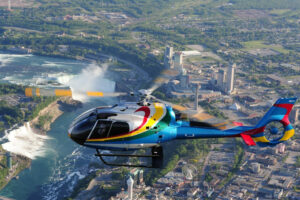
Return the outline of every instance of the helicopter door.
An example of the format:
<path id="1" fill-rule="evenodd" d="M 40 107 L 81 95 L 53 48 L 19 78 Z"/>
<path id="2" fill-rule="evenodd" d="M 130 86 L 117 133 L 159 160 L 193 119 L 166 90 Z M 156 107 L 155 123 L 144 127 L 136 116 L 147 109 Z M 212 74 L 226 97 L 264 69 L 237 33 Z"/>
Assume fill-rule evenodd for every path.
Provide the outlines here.
<path id="1" fill-rule="evenodd" d="M 99 139 L 108 137 L 109 133 L 111 128 L 112 122 L 108 120 L 98 120 L 96 123 L 96 124 L 89 139 Z"/>
<path id="2" fill-rule="evenodd" d="M 112 123 L 111 129 L 109 133 L 109 136 L 107 137 L 114 137 L 121 136 L 125 134 L 129 133 L 130 129 L 129 131 L 129 124 L 126 122 L 118 121 L 116 121 Z M 120 138 L 121 140 L 122 146 L 125 148 L 129 148 L 129 145 L 125 138 L 127 137 L 122 137 Z"/>
<path id="3" fill-rule="evenodd" d="M 125 122 L 116 121 L 112 123 L 111 129 L 109 133 L 109 137 L 118 136 L 125 135 L 123 134 L 129 133 L 129 124 L 126 122 Z"/>

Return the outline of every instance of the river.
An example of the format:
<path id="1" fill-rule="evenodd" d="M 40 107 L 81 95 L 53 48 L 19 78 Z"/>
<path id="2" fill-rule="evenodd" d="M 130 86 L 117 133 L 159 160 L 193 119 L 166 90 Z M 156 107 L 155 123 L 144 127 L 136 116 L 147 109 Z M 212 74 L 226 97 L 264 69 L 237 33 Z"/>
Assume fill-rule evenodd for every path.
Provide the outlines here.
<path id="1" fill-rule="evenodd" d="M 0 191 L 0 195 L 18 200 L 31 199 L 62 199 L 70 195 L 76 182 L 87 175 L 91 169 L 89 167 L 90 163 L 95 162 L 101 162 L 93 156 L 94 150 L 80 146 L 71 141 L 67 135 L 67 130 L 70 124 L 75 117 L 89 108 L 101 105 L 116 103 L 117 99 L 101 99 L 87 102 L 84 103 L 82 108 L 75 110 L 77 111 L 67 112 L 62 115 L 51 125 L 51 129 L 47 134 L 50 139 L 45 139 L 44 144 L 45 154 L 36 157 L 32 162 L 30 169 L 26 169 L 19 174 L 19 180 L 13 179 L 5 188 Z M 94 85 L 100 85 L 100 89 L 105 89 L 109 91 L 114 87 L 114 83 L 104 76 L 103 67 L 99 72 L 99 67 L 87 63 L 69 59 L 55 58 L 31 55 L 23 55 L 5 54 L 0 51 L 0 82 L 10 82 L 20 84 L 35 85 L 44 86 L 48 84 L 56 84 L 61 83 L 67 85 L 75 82 L 82 81 L 83 83 L 87 81 L 86 75 L 93 72 L 93 70 L 98 70 L 88 78 L 90 85 L 88 89 L 94 89 Z M 77 87 L 76 85 L 70 86 Z"/>

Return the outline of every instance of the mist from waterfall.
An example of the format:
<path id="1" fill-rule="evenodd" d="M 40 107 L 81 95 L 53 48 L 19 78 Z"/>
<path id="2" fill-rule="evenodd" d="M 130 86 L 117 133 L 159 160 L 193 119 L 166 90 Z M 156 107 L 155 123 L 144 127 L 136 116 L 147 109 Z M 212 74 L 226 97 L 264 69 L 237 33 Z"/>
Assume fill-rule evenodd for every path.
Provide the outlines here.
<path id="1" fill-rule="evenodd" d="M 8 142 L 2 144 L 2 147 L 7 151 L 11 152 L 15 154 L 22 155 L 31 159 L 34 159 L 38 157 L 42 157 L 45 156 L 47 150 L 48 149 L 44 147 L 45 140 L 49 139 L 49 137 L 44 135 L 40 135 L 35 133 L 30 126 L 31 125 L 27 122 L 26 124 L 20 127 L 9 132 L 8 132 L 7 136 Z"/>
<path id="2" fill-rule="evenodd" d="M 106 80 L 105 76 L 108 66 L 107 64 L 103 64 L 100 66 L 94 63 L 92 63 L 86 68 L 82 70 L 80 74 L 76 75 L 67 82 L 63 83 L 71 88 L 73 96 L 72 95 L 73 99 L 79 100 L 85 102 L 91 99 L 85 94 L 88 91 L 109 92 L 114 92 L 115 88 L 115 82 L 107 79 Z"/>

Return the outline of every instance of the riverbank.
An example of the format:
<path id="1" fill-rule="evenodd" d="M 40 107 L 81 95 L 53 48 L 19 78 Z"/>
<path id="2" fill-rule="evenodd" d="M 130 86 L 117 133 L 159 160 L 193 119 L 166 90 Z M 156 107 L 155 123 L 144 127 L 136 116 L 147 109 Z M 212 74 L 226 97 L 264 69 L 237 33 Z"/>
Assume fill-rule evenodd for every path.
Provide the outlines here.
<path id="1" fill-rule="evenodd" d="M 35 195 L 39 197 L 51 195 L 57 196 L 69 195 L 70 185 L 74 185 L 81 177 L 86 176 L 86 163 L 94 162 L 93 157 L 84 155 L 93 155 L 89 149 L 82 149 L 76 145 L 64 134 L 66 130 L 66 125 L 70 124 L 72 119 L 85 110 L 80 108 L 80 112 L 65 113 L 62 117 L 63 112 L 67 112 L 68 107 L 62 104 L 66 103 L 48 98 L 36 98 L 34 103 L 25 98 L 25 104 L 20 104 L 25 107 L 24 117 L 27 117 L 31 123 L 30 128 L 34 128 L 35 132 L 42 136 L 47 132 L 52 139 L 42 142 L 41 151 L 46 150 L 49 154 L 44 157 L 39 157 L 31 162 L 30 158 L 27 166 L 32 170 L 23 170 L 27 167 L 23 167 L 18 181 L 11 181 L 2 191 L 2 195 L 18 199 Z M 34 56 L 17 57 L 17 59 L 10 59 L 11 65 L 4 64 L 10 71 L 2 77 L 10 76 L 12 69 L 16 72 L 22 70 L 18 67 L 13 68 L 10 66 L 17 66 L 21 65 L 33 70 L 33 74 L 26 74 L 25 79 L 32 76 L 36 76 L 40 73 L 54 74 L 59 72 L 60 70 L 64 72 L 74 66 L 74 61 L 69 65 L 65 64 L 64 61 L 44 58 L 47 61 L 41 61 L 40 57 L 36 60 Z M 125 79 L 129 72 L 131 77 L 136 77 L 136 74 L 142 74 L 131 65 L 128 70 L 116 73 L 119 76 L 114 76 L 115 68 L 117 67 L 108 68 L 111 73 L 107 75 L 118 81 L 119 85 L 128 84 L 136 86 L 136 83 L 144 82 L 147 73 L 143 73 L 143 76 L 138 76 L 134 79 Z M 18 136 L 19 142 L 31 149 L 31 146 L 21 142 L 27 140 L 28 136 L 22 138 Z M 32 60 L 39 63 L 40 68 L 32 67 Z M 51 177 L 53 181 L 48 186 L 44 183 Z M 68 71 L 69 74 L 79 74 L 79 70 Z M 31 187 L 22 185 L 23 189 L 19 190 L 19 184 L 26 185 L 30 182 Z M 83 105 L 84 108 L 89 109 L 93 104 Z M 85 65 L 78 65 L 77 69 L 84 69 Z M 61 69 L 53 69 L 53 65 L 58 65 Z M 53 195 L 51 191 L 57 191 Z M 17 137 L 19 133 L 13 134 Z M 98 102 L 96 104 L 92 106 L 98 106 Z M 44 169 L 40 173 L 40 168 Z M 19 172 L 13 176 L 18 176 Z M 10 180 L 4 180 L 8 183 Z M 35 186 L 39 189 L 33 189 Z M 33 109 L 37 105 L 37 109 Z M 44 187 L 48 187 L 46 191 Z M 5 156 L 2 160 L 5 161 Z M 15 63 L 11 62 L 17 60 Z M 22 83 L 25 82 L 23 78 Z M 33 147 L 38 145 L 31 145 Z M 60 190 L 61 187 L 65 189 Z M 23 93 L 19 95 L 23 96 Z M 19 103 L 24 103 L 20 101 Z"/>
<path id="2" fill-rule="evenodd" d="M 68 97 L 61 97 L 50 104 L 39 112 L 38 116 L 34 118 L 34 119 L 30 121 L 30 126 L 34 129 L 36 133 L 46 134 L 47 131 L 49 131 L 53 122 L 66 111 L 71 111 L 81 106 L 81 102 L 79 101 L 73 100 L 72 98 Z"/>
<path id="3" fill-rule="evenodd" d="M 13 178 L 18 178 L 18 174 L 23 170 L 30 167 L 31 161 L 32 160 L 23 156 L 17 155 L 11 155 L 11 164 L 12 166 L 9 170 L 8 165 L 8 160 L 6 156 L 6 152 L 7 153 L 1 146 L 0 149 L 0 155 L 1 153 L 0 160 L 0 190 L 4 188 Z"/>
<path id="4" fill-rule="evenodd" d="M 101 52 L 90 53 L 82 56 L 74 55 L 70 54 L 68 55 L 64 53 L 59 52 L 53 53 L 46 53 L 34 51 L 26 54 L 20 54 L 23 55 L 28 55 L 43 56 L 51 58 L 66 59 L 81 61 L 88 62 L 88 63 L 99 62 L 103 63 L 104 61 L 105 63 L 108 61 L 112 58 L 118 62 L 124 64 L 128 66 L 134 71 L 136 71 L 139 76 L 139 79 L 144 81 L 140 83 L 142 83 L 143 87 L 147 87 L 151 82 L 151 81 L 155 79 L 157 74 L 154 75 L 149 73 L 149 72 L 144 69 L 134 62 L 130 61 L 118 56 L 105 53 Z M 4 53 L 8 53 L 9 52 L 5 49 L 1 48 L 1 44 L 0 47 L 0 52 Z"/>
<path id="5" fill-rule="evenodd" d="M 77 108 L 81 106 L 81 102 L 73 100 L 69 97 L 63 97 L 56 100 L 41 110 L 39 112 L 37 116 L 27 124 L 23 126 L 28 126 L 33 130 L 34 134 L 46 134 L 46 132 L 50 130 L 51 124 L 60 116 L 65 112 L 70 111 Z M 0 190 L 6 186 L 13 178 L 18 178 L 18 174 L 25 169 L 31 167 L 31 159 L 22 155 L 19 155 L 11 153 L 11 158 L 7 158 L 6 152 L 1 145 L 0 152 Z"/>

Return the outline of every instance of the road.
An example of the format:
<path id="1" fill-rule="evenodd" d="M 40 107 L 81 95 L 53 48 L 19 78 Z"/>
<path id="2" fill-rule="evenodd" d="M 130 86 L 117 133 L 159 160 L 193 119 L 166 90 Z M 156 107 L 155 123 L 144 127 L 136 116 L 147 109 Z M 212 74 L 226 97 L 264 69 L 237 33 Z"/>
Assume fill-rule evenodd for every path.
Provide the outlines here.
<path id="1" fill-rule="evenodd" d="M 211 150 L 207 155 L 203 164 L 202 170 L 201 173 L 202 175 L 200 181 L 202 184 L 204 182 L 206 173 L 207 171 L 206 167 L 208 163 L 210 155 L 211 155 Z"/>

